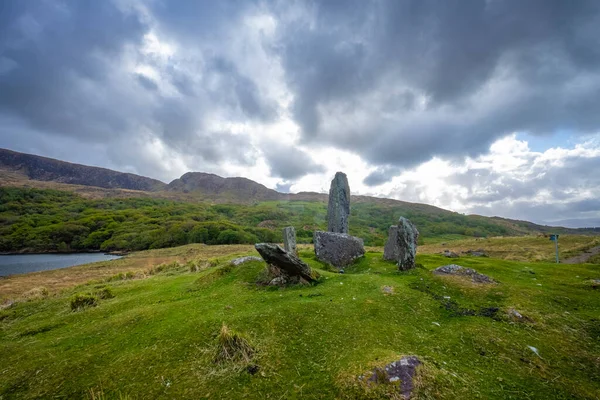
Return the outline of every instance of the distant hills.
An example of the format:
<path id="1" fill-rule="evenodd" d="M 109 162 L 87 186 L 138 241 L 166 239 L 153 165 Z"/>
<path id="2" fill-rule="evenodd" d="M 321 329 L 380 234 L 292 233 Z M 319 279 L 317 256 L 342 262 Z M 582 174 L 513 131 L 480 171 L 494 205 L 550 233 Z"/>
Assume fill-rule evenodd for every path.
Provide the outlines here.
<path id="1" fill-rule="evenodd" d="M 148 191 L 164 190 L 167 185 L 158 180 L 128 173 L 119 172 L 103 168 L 87 166 L 34 155 L 16 152 L 5 149 L 0 149 L 0 168 L 6 171 L 13 171 L 24 175 L 32 180 L 100 187 L 108 189 L 116 189 L 114 188 Z"/>
<path id="2" fill-rule="evenodd" d="M 181 201 L 207 201 L 214 203 L 250 204 L 265 201 L 293 201 L 326 202 L 329 196 L 323 193 L 303 192 L 294 194 L 280 193 L 250 179 L 239 177 L 225 178 L 212 174 L 200 172 L 189 172 L 167 184 L 158 180 L 138 175 L 66 162 L 49 158 L 0 149 L 0 186 L 9 187 L 26 187 L 72 191 L 89 198 L 143 197 L 160 198 Z M 403 214 L 429 221 L 440 226 L 440 233 L 453 232 L 452 228 L 445 225 L 459 226 L 468 237 L 471 231 L 469 227 L 478 226 L 500 226 L 505 234 L 516 235 L 553 232 L 568 233 L 598 233 L 593 229 L 574 229 L 544 226 L 525 221 L 520 221 L 497 217 L 487 217 L 475 215 L 464 215 L 425 204 L 407 202 L 391 199 L 353 195 L 352 200 L 353 204 L 372 205 L 374 220 L 392 209 Z"/>

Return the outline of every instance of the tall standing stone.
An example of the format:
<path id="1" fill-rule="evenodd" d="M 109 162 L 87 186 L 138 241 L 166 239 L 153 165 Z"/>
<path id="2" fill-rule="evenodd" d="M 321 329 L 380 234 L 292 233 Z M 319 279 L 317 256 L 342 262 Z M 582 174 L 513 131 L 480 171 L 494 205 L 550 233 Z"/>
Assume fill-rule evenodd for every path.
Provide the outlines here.
<path id="1" fill-rule="evenodd" d="M 384 248 L 384 259 L 397 261 L 400 270 L 407 270 L 415 267 L 415 260 L 417 248 L 417 244 L 419 233 L 416 227 L 407 219 L 401 216 L 397 226 L 390 226 L 388 240 Z"/>
<path id="2" fill-rule="evenodd" d="M 348 234 L 349 230 L 350 198 L 350 191 L 346 174 L 338 171 L 331 183 L 329 194 L 328 211 L 327 217 L 328 225 L 328 231 L 331 232 Z"/>
<path id="3" fill-rule="evenodd" d="M 283 233 L 284 247 L 285 251 L 293 255 L 297 255 L 296 236 L 295 228 L 292 226 L 288 226 L 283 229 Z"/>

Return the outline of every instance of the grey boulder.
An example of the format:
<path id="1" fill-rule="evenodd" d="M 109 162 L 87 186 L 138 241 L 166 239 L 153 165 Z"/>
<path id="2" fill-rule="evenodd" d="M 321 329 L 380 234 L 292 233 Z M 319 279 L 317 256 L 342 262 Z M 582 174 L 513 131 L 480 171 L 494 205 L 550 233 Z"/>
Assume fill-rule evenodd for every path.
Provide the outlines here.
<path id="1" fill-rule="evenodd" d="M 356 259 L 364 255 L 364 244 L 362 239 L 346 234 L 342 233 L 315 231 L 313 236 L 315 253 L 317 258 L 322 261 L 330 264 L 338 268 L 342 268 L 348 266 Z"/>

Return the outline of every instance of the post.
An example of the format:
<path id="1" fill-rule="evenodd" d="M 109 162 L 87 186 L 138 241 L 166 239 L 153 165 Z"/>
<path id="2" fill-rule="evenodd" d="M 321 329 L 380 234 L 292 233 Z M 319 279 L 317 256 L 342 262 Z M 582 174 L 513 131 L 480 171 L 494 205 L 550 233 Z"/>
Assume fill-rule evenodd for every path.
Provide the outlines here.
<path id="1" fill-rule="evenodd" d="M 556 263 L 559 263 L 559 258 L 558 245 L 558 241 L 559 235 L 557 234 L 551 234 L 550 236 L 550 240 L 555 242 L 556 261 Z"/>

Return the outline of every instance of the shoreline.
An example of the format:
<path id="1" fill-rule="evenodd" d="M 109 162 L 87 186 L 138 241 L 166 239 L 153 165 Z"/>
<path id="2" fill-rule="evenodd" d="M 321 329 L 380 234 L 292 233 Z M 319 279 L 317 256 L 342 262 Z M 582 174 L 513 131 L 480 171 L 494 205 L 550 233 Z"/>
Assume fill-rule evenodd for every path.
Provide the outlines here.
<path id="1" fill-rule="evenodd" d="M 61 255 L 84 254 L 100 254 L 116 256 L 124 257 L 130 254 L 129 252 L 110 251 L 90 250 L 83 250 L 81 251 L 62 252 L 56 251 L 42 251 L 30 252 L 26 251 L 12 252 L 0 252 L 0 256 L 27 255 L 44 255 L 48 254 Z"/>

